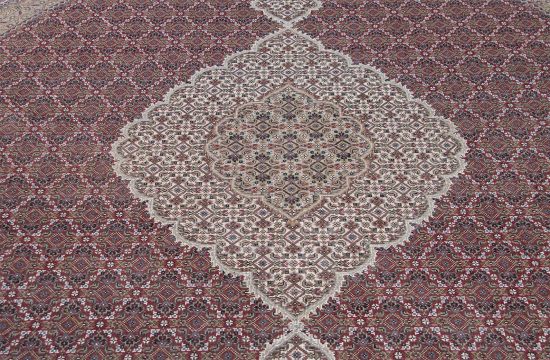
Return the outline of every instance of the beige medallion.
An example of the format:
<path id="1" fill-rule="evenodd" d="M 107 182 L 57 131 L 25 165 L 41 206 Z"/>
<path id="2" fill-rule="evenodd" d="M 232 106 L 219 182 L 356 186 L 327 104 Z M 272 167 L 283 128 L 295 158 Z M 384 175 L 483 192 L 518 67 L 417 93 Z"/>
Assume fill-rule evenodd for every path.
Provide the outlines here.
<path id="1" fill-rule="evenodd" d="M 294 8 L 285 0 L 277 0 L 273 4 L 255 0 L 254 5 L 286 27 L 257 42 L 251 50 L 231 56 L 222 66 L 204 70 L 169 93 L 164 101 L 151 107 L 140 119 L 127 126 L 113 150 L 118 174 L 129 180 L 134 194 L 148 202 L 151 215 L 160 222 L 172 225 L 173 232 L 180 243 L 209 248 L 214 263 L 224 271 L 244 276 L 249 288 L 264 301 L 292 321 L 290 330 L 267 348 L 262 357 L 271 358 L 295 351 L 331 359 L 333 354 L 301 330 L 301 320 L 328 300 L 341 286 L 344 276 L 363 270 L 374 261 L 377 248 L 403 243 L 409 236 L 414 225 L 428 219 L 433 211 L 435 200 L 448 190 L 452 179 L 464 169 L 465 143 L 449 121 L 436 115 L 429 105 L 412 97 L 410 92 L 372 67 L 352 64 L 348 57 L 325 49 L 315 40 L 291 28 L 294 22 L 320 4 L 316 0 Z"/>
<path id="2" fill-rule="evenodd" d="M 236 55 L 222 67 L 202 72 L 145 114 L 144 118 L 129 125 L 116 147 L 117 171 L 129 179 L 136 194 L 149 202 L 152 215 L 162 222 L 175 224 L 173 233 L 184 243 L 212 247 L 215 262 L 224 269 L 249 276 L 253 289 L 268 302 L 290 317 L 301 317 L 313 310 L 338 288 L 342 275 L 361 270 L 373 260 L 373 247 L 389 245 L 406 239 L 413 224 L 427 218 L 433 209 L 434 200 L 448 189 L 451 178 L 461 171 L 465 144 L 448 121 L 435 115 L 428 105 L 415 99 L 400 85 L 390 82 L 372 68 L 352 65 L 341 55 L 325 50 L 313 40 L 291 30 L 283 30 L 259 42 L 252 51 Z"/>

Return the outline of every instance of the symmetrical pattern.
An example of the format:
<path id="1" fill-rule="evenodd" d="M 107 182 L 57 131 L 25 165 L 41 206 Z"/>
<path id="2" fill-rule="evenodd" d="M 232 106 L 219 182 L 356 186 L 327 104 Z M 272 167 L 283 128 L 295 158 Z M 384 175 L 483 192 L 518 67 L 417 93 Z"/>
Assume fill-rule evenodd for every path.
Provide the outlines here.
<path id="1" fill-rule="evenodd" d="M 187 79 L 199 68 L 221 63 L 226 55 L 249 48 L 256 39 L 273 31 L 278 26 L 250 7 L 248 1 L 159 1 L 153 0 L 71 1 L 0 37 L 0 359 L 165 359 L 169 358 L 228 359 L 257 359 L 261 350 L 282 333 L 287 322 L 251 294 L 241 279 L 224 274 L 211 264 L 208 253 L 177 244 L 168 228 L 154 222 L 143 205 L 130 192 L 127 186 L 112 170 L 111 146 L 123 126 L 135 118 L 176 84 Z"/>
<path id="2" fill-rule="evenodd" d="M 323 7 L 297 26 L 330 47 L 351 55 L 354 61 L 371 63 L 427 101 L 439 112 L 452 120 L 469 143 L 466 171 L 439 202 L 431 220 L 415 230 L 405 245 L 379 252 L 374 268 L 350 278 L 336 297 L 308 320 L 307 329 L 333 350 L 337 359 L 387 358 L 396 359 L 423 359 L 428 358 L 475 359 L 481 356 L 492 359 L 546 358 L 550 356 L 549 335 L 550 248 L 548 240 L 548 178 L 550 162 L 548 120 L 550 112 L 548 17 L 526 2 L 514 1 L 397 1 L 337 0 L 324 3 Z"/>
<path id="3" fill-rule="evenodd" d="M 210 168 L 222 178 L 230 180 L 232 190 L 246 197 L 259 197 L 264 203 L 290 219 L 295 219 L 320 203 L 323 198 L 340 194 L 348 189 L 351 178 L 359 176 L 366 170 L 366 159 L 373 147 L 362 134 L 362 126 L 354 120 L 341 116 L 341 110 L 332 104 L 316 102 L 313 98 L 291 87 L 287 87 L 268 95 L 259 103 L 247 104 L 236 111 L 236 116 L 222 121 L 215 129 L 215 137 L 206 146 L 207 154 L 214 159 Z"/>
<path id="4" fill-rule="evenodd" d="M 285 29 L 259 42 L 254 49 L 231 58 L 223 67 L 200 73 L 191 83 L 175 89 L 165 102 L 150 109 L 145 117 L 128 126 L 122 139 L 115 147 L 118 172 L 129 179 L 136 194 L 149 201 L 152 214 L 160 221 L 174 224 L 175 235 L 184 242 L 213 248 L 214 261 L 226 270 L 249 274 L 255 289 L 264 299 L 291 317 L 300 317 L 313 309 L 338 287 L 341 275 L 367 265 L 373 259 L 372 246 L 383 246 L 406 238 L 413 222 L 421 221 L 432 211 L 434 198 L 448 189 L 449 179 L 462 169 L 461 158 L 466 148 L 447 121 L 434 115 L 427 105 L 412 99 L 405 89 L 384 79 L 382 75 L 370 68 L 350 65 L 344 57 L 324 50 L 303 35 Z M 285 178 L 290 167 L 284 165 L 284 145 L 299 152 L 309 148 L 307 161 L 299 154 L 290 151 L 290 157 L 297 155 L 298 167 L 311 174 L 296 176 L 303 183 L 298 186 Z M 328 185 L 340 194 L 320 197 L 316 205 L 314 173 L 337 179 Z M 300 207 L 279 197 L 285 186 L 297 188 L 305 194 Z M 261 179 L 269 179 L 269 167 L 274 165 L 273 192 L 252 198 L 251 193 L 262 190 Z M 269 156 L 253 153 L 267 147 L 264 136 L 272 136 L 272 163 L 261 162 Z M 280 126 L 299 131 L 300 146 L 288 141 Z M 319 147 L 327 148 L 327 164 L 317 162 Z M 367 170 L 344 187 L 342 177 L 358 174 Z M 326 127 L 322 138 L 316 130 L 323 126 L 327 121 L 333 133 Z M 315 206 L 304 213 L 302 207 Z M 285 194 L 295 195 L 296 191 L 287 190 Z M 341 164 L 332 162 L 339 156 Z"/>
<path id="5" fill-rule="evenodd" d="M 321 4 L 320 0 L 252 0 L 253 6 L 254 6 L 274 18 L 286 22 L 295 22 L 306 16 L 314 9 L 318 8 Z"/>
<path id="6" fill-rule="evenodd" d="M 545 0 L 373 0 L 295 1 L 256 1 L 234 0 L 71 0 L 43 14 L 44 6 L 58 1 L 0 0 L 0 31 L 9 30 L 0 40 L 0 357 L 12 359 L 115 359 L 256 359 L 260 358 L 381 359 L 489 359 L 550 358 L 548 317 L 550 285 L 548 229 L 548 179 L 550 159 L 548 121 L 550 111 L 548 17 L 532 5 L 549 3 Z M 402 245 L 376 249 L 376 261 L 356 275 L 346 277 L 342 289 L 306 318 L 288 324 L 294 313 L 274 314 L 285 298 L 279 294 L 257 296 L 262 280 L 254 282 L 252 271 L 267 263 L 270 268 L 316 262 L 307 255 L 334 251 L 319 260 L 334 259 L 334 252 L 347 256 L 343 234 L 334 234 L 319 246 L 317 233 L 304 240 L 302 221 L 314 222 L 319 230 L 331 226 L 336 208 L 325 205 L 346 202 L 348 192 L 326 198 L 297 218 L 290 218 L 258 198 L 226 210 L 224 205 L 238 200 L 229 180 L 203 168 L 195 169 L 203 182 L 213 181 L 227 192 L 227 200 L 214 203 L 208 197 L 201 203 L 194 223 L 179 223 L 193 245 L 206 246 L 209 250 L 180 245 L 168 227 L 152 220 L 150 213 L 113 171 L 110 151 L 122 128 L 174 87 L 201 69 L 221 61 L 281 27 L 294 27 L 313 37 L 300 44 L 304 57 L 282 57 L 289 62 L 302 58 L 303 68 L 290 65 L 275 69 L 290 82 L 258 86 L 256 94 L 227 105 L 213 86 L 209 101 L 228 110 L 211 116 L 200 131 L 202 166 L 212 171 L 206 145 L 216 137 L 215 126 L 235 117 L 238 108 L 264 99 L 289 85 L 317 102 L 340 108 L 342 117 L 362 125 L 371 123 L 356 103 L 346 100 L 348 78 L 327 71 L 320 78 L 338 85 L 329 91 L 293 81 L 297 68 L 305 75 L 322 56 L 343 57 L 322 49 L 319 44 L 349 55 L 355 63 L 370 64 L 402 84 L 452 122 L 468 143 L 467 168 L 438 201 L 428 222 L 410 227 L 411 234 Z M 191 228 L 213 223 L 209 210 L 237 220 L 225 223 L 227 238 L 218 246 L 208 241 L 219 236 Z M 380 146 L 387 146 L 363 125 L 362 136 L 372 145 L 363 173 L 349 182 L 380 172 L 375 167 Z M 257 248 L 269 230 L 285 228 L 289 231 L 284 249 L 272 247 L 274 238 Z M 189 142 L 181 132 L 165 138 L 158 127 L 154 143 Z M 355 199 L 341 215 L 352 219 L 345 232 L 357 236 L 359 222 L 351 213 Z M 337 264 L 321 274 L 343 280 Z M 270 65 L 272 51 L 263 48 L 262 63 Z M 249 80 L 238 68 L 232 75 L 236 82 Z M 244 275 L 240 277 L 221 272 L 219 267 Z M 147 182 L 159 175 L 150 167 Z M 251 207 L 257 207 L 259 215 L 248 216 Z M 275 265 L 265 261 L 280 253 Z M 195 161 L 184 156 L 174 164 Z M 374 253 L 361 259 L 371 264 Z M 330 281 L 312 287 L 325 289 Z M 15 28 L 30 15 L 34 19 Z M 211 264 L 209 251 L 218 262 Z"/>
<path id="7" fill-rule="evenodd" d="M 296 360 L 327 360 L 326 356 L 318 349 L 300 337 L 296 335 L 290 339 L 274 349 L 269 353 L 267 359 L 270 360 L 285 360 L 289 359 Z"/>

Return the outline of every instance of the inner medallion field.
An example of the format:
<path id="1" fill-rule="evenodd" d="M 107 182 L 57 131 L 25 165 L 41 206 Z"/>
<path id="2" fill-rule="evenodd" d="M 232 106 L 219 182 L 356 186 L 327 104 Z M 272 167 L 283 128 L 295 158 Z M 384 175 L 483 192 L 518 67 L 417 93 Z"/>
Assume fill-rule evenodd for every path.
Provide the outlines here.
<path id="1" fill-rule="evenodd" d="M 248 104 L 239 108 L 234 117 L 228 118 L 215 127 L 215 136 L 207 145 L 207 151 L 212 160 L 212 169 L 219 177 L 230 180 L 232 190 L 244 196 L 261 198 L 262 202 L 273 210 L 293 221 L 320 203 L 323 197 L 334 196 L 344 193 L 348 188 L 350 179 L 361 175 L 367 169 L 367 157 L 372 149 L 371 142 L 363 136 L 361 125 L 352 119 L 341 115 L 341 110 L 335 105 L 317 102 L 305 93 L 291 87 L 286 87 L 269 95 L 261 102 Z"/>

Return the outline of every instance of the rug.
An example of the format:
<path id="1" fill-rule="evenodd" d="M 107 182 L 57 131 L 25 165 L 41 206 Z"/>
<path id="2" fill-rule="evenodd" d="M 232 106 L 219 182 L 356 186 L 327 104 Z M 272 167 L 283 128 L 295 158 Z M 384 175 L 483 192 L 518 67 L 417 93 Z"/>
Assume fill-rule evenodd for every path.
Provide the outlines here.
<path id="1" fill-rule="evenodd" d="M 541 359 L 550 357 L 549 173 L 550 142 L 549 7 L 546 1 L 492 0 L 66 0 L 9 0 L 0 2 L 0 352 L 5 359 Z"/>

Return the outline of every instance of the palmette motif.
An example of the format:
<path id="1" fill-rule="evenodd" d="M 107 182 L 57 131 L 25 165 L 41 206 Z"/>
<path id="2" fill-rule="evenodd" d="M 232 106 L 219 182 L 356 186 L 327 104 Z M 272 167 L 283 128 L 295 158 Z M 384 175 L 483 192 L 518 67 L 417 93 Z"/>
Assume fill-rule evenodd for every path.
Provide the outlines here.
<path id="1" fill-rule="evenodd" d="M 344 275 L 359 272 L 374 261 L 375 248 L 402 242 L 408 237 L 414 224 L 426 219 L 433 210 L 434 200 L 448 189 L 451 179 L 464 168 L 465 143 L 449 121 L 435 115 L 428 105 L 412 98 L 406 88 L 385 79 L 384 75 L 371 67 L 352 65 L 346 56 L 326 50 L 316 41 L 293 29 L 286 23 L 285 28 L 257 42 L 251 51 L 240 53 L 227 59 L 223 66 L 199 72 L 190 83 L 175 88 L 162 103 L 152 106 L 142 118 L 127 126 L 122 137 L 114 146 L 117 173 L 128 179 L 135 194 L 148 201 L 151 214 L 162 223 L 172 224 L 176 239 L 190 245 L 209 248 L 214 262 L 225 271 L 245 275 L 252 291 L 294 322 L 294 330 L 265 352 L 267 356 L 288 346 L 301 329 L 299 320 L 324 303 L 340 286 Z"/>

